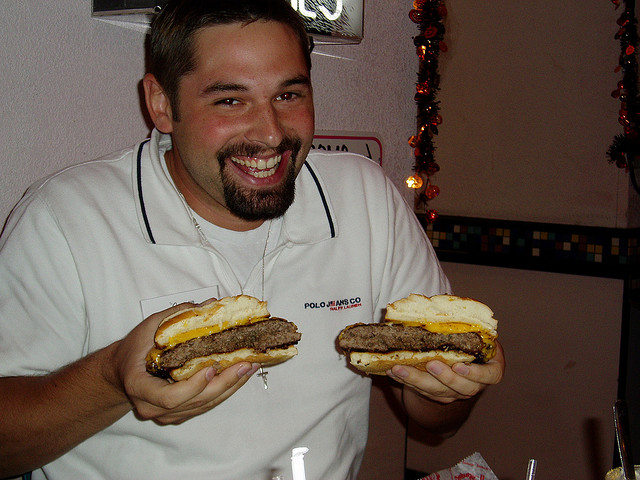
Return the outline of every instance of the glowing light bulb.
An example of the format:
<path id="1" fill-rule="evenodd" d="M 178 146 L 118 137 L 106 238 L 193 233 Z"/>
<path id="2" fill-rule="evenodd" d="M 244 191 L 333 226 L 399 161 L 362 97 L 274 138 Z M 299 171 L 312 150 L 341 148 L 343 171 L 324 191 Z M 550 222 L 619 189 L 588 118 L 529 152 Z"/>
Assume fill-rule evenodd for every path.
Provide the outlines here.
<path id="1" fill-rule="evenodd" d="M 407 177 L 406 182 L 408 188 L 418 189 L 422 187 L 423 183 L 423 179 L 417 174 Z"/>
<path id="2" fill-rule="evenodd" d="M 427 210 L 427 211 L 425 214 L 426 217 L 426 221 L 429 223 L 433 223 L 438 218 L 438 214 L 436 210 Z"/>

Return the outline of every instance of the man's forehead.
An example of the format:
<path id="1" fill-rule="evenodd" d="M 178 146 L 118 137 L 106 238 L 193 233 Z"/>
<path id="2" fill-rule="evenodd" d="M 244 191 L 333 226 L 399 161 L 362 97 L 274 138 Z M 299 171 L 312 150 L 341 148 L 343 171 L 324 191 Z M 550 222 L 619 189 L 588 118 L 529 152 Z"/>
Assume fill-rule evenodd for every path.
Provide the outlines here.
<path id="1" fill-rule="evenodd" d="M 239 34 L 256 30 L 264 31 L 270 29 L 276 31 L 287 31 L 290 36 L 297 38 L 296 33 L 291 26 L 281 22 L 273 20 L 264 20 L 263 19 L 247 22 L 234 22 L 215 24 L 204 25 L 196 30 L 195 35 L 196 41 L 201 40 L 212 39 L 218 36 L 222 37 L 236 33 Z M 287 45 L 292 48 L 299 47 L 299 42 L 296 41 L 295 45 Z M 269 39 L 265 35 L 264 39 Z"/>
<path id="2" fill-rule="evenodd" d="M 300 42 L 295 32 L 289 25 L 275 21 L 258 20 L 254 22 L 238 22 L 212 25 L 201 27 L 194 35 L 194 60 L 196 60 L 196 68 L 204 62 L 225 62 L 238 65 L 246 58 L 250 61 L 254 58 L 261 60 L 264 52 L 278 58 L 285 64 L 292 65 L 299 61 L 303 62 L 306 68 L 306 73 L 309 74 L 309 68 Z"/>

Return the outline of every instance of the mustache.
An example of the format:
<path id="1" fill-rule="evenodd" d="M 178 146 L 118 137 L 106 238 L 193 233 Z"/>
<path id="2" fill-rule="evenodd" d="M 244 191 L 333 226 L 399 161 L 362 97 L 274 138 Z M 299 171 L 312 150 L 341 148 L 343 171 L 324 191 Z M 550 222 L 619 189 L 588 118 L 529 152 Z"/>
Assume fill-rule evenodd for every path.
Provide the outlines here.
<path id="1" fill-rule="evenodd" d="M 229 146 L 219 151 L 217 156 L 220 162 L 224 162 L 225 159 L 231 156 L 240 156 L 255 157 L 265 153 L 271 153 L 282 154 L 287 151 L 292 151 L 294 159 L 301 147 L 302 143 L 300 139 L 295 137 L 285 137 L 276 148 L 265 148 L 255 144 L 239 143 Z"/>

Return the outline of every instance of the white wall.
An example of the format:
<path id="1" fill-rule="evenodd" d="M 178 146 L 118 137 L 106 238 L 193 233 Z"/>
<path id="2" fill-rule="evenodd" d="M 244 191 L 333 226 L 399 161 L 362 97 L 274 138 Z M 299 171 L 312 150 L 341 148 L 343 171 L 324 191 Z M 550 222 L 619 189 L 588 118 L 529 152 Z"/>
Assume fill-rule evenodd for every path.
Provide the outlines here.
<path id="1" fill-rule="evenodd" d="M 418 428 L 411 425 L 406 459 L 408 467 L 421 472 L 433 472 L 448 468 L 476 451 L 481 453 L 500 480 L 519 480 L 525 478 L 528 459 L 535 458 L 538 462 L 537 480 L 573 479 L 602 480 L 613 462 L 614 438 L 612 407 L 616 399 L 623 287 L 623 280 L 449 263 L 443 263 L 443 268 L 459 292 L 482 301 L 491 306 L 498 321 L 499 338 L 505 349 L 507 366 L 503 383 L 490 387 L 479 401 L 470 419 L 455 436 L 439 444 Z M 384 401 L 381 391 L 376 390 L 373 404 L 369 444 L 360 478 L 366 480 L 400 478 L 404 448 L 404 423 Z"/>
<path id="2" fill-rule="evenodd" d="M 111 152 L 145 137 L 148 133 L 139 104 L 138 83 L 144 72 L 143 34 L 118 28 L 91 18 L 91 0 L 66 0 L 62 2 L 47 2 L 3 0 L 0 18 L 2 36 L 0 52 L 0 104 L 2 111 L 0 118 L 0 172 L 0 218 L 4 219 L 27 186 L 37 179 L 62 167 Z"/>
<path id="3" fill-rule="evenodd" d="M 322 45 L 317 47 L 313 60 L 312 76 L 317 105 L 317 128 L 325 130 L 348 130 L 377 132 L 382 142 L 383 154 L 382 164 L 388 174 L 410 201 L 412 193 L 404 186 L 404 181 L 412 172 L 411 168 L 414 161 L 413 152 L 406 141 L 416 130 L 416 109 L 414 100 L 417 65 L 417 58 L 412 38 L 418 31 L 416 25 L 407 17 L 412 1 L 398 0 L 366 0 L 365 4 L 364 37 L 360 45 Z"/>
<path id="4" fill-rule="evenodd" d="M 430 204 L 442 214 L 622 227 L 640 225 L 638 195 L 629 188 L 628 175 L 606 162 L 605 153 L 614 135 L 621 131 L 617 122 L 618 101 L 609 97 L 621 75 L 614 72 L 620 45 L 615 39 L 617 12 L 609 1 L 594 0 L 562 2 L 542 0 L 524 2 L 449 0 L 447 23 L 449 52 L 441 56 L 442 83 L 439 98 L 444 121 L 436 138 L 436 157 L 442 168 L 434 180 L 442 194 Z M 105 154 L 138 141 L 149 133 L 139 106 L 138 83 L 144 72 L 143 34 L 91 18 L 91 0 L 48 2 L 3 0 L 0 27 L 3 31 L 0 53 L 0 131 L 3 137 L 0 146 L 0 216 L 3 220 L 29 183 L 64 166 Z M 414 159 L 406 139 L 415 132 L 415 105 L 413 99 L 418 60 L 411 39 L 419 32 L 408 16 L 411 0 L 367 0 L 365 8 L 365 37 L 360 45 L 318 46 L 313 57 L 318 129 L 376 131 L 383 142 L 383 165 L 396 184 L 412 199 L 402 182 L 410 174 Z"/>

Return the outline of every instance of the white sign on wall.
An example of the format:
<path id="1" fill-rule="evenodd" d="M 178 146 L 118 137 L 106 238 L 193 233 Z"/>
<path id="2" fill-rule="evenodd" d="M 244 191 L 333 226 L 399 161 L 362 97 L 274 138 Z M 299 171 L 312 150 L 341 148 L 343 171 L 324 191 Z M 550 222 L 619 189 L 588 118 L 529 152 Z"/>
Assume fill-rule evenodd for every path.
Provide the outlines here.
<path id="1" fill-rule="evenodd" d="M 356 153 L 362 155 L 382 164 L 382 145 L 376 133 L 364 132 L 330 131 L 319 130 L 315 132 L 312 150 L 325 151 L 339 151 Z"/>
<path id="2" fill-rule="evenodd" d="M 313 37 L 316 43 L 359 43 L 363 36 L 363 0 L 291 0 L 292 6 L 302 17 L 307 30 Z"/>
<path id="3" fill-rule="evenodd" d="M 316 43 L 345 44 L 359 43 L 363 35 L 363 0 L 289 0 L 295 10 L 299 13 L 303 20 L 307 31 L 313 38 Z M 159 11 L 167 0 L 92 0 L 92 14 L 103 19 L 125 27 L 137 30 L 147 31 L 152 13 Z"/>

